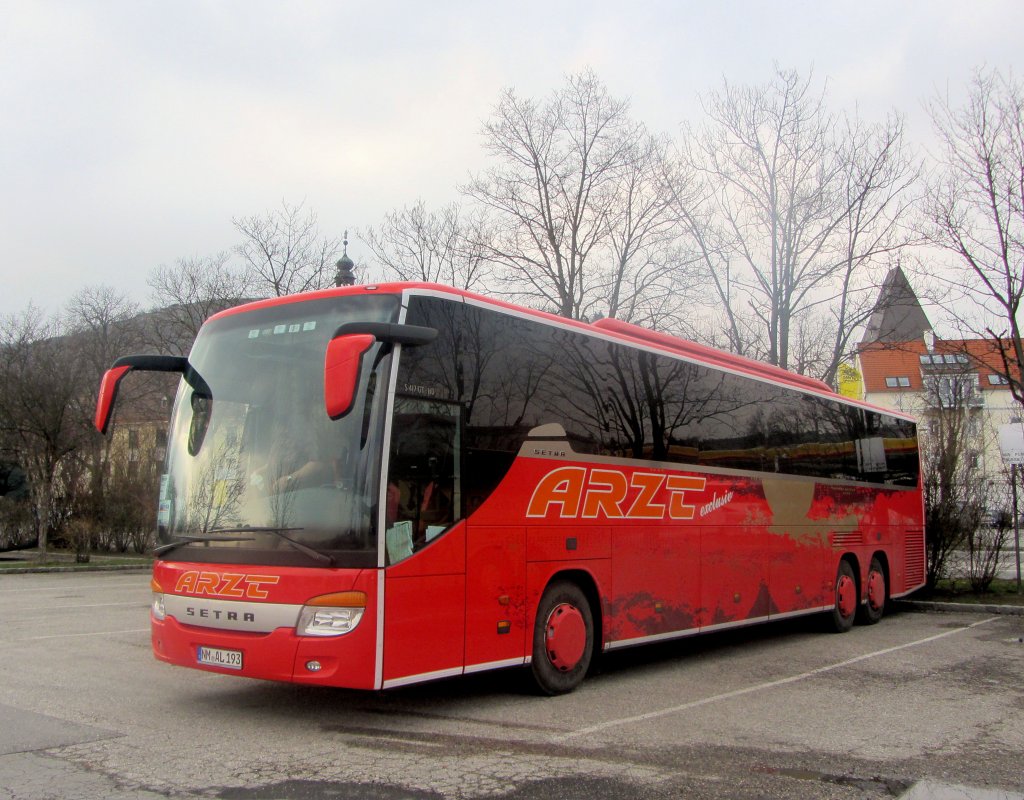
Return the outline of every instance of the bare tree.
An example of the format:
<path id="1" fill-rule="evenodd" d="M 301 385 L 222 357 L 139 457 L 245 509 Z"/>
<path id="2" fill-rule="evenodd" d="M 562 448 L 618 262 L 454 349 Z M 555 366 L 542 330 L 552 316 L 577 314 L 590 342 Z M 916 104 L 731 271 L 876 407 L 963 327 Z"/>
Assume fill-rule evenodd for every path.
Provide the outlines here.
<path id="1" fill-rule="evenodd" d="M 412 206 L 390 212 L 379 228 L 371 228 L 361 237 L 387 275 L 403 281 L 438 282 L 470 290 L 483 288 L 489 276 L 489 265 L 481 243 L 490 239 L 479 216 L 470 217 L 455 203 L 431 213 L 422 200 Z"/>
<path id="2" fill-rule="evenodd" d="M 1005 470 L 1002 483 L 989 483 L 988 510 L 982 517 L 978 527 L 967 533 L 967 577 L 974 591 L 980 593 L 987 592 L 998 575 L 1013 533 L 1013 516 L 1011 496 L 1013 476 L 1011 470 Z"/>
<path id="3" fill-rule="evenodd" d="M 115 359 L 130 352 L 140 345 L 142 337 L 139 322 L 139 309 L 137 304 L 110 286 L 86 286 L 73 296 L 67 306 L 67 324 L 70 330 L 84 346 L 82 352 L 97 384 L 105 371 Z"/>
<path id="4" fill-rule="evenodd" d="M 778 69 L 773 80 L 766 85 L 742 87 L 729 84 L 705 97 L 706 125 L 683 143 L 684 174 L 699 188 L 675 203 L 702 259 L 706 282 L 728 317 L 729 339 L 735 349 L 787 368 L 803 369 L 831 381 L 846 350 L 852 330 L 870 314 L 872 267 L 883 264 L 906 243 L 900 224 L 908 206 L 907 191 L 916 176 L 904 148 L 902 123 L 896 116 L 877 126 L 830 112 L 825 103 L 825 92 L 814 92 L 811 78 Z M 794 359 L 793 344 L 803 316 L 826 315 L 833 321 L 827 343 L 814 358 Z"/>
<path id="5" fill-rule="evenodd" d="M 626 144 L 621 166 L 613 186 L 614 194 L 605 219 L 609 255 L 607 267 L 597 272 L 599 282 L 594 290 L 607 309 L 607 316 L 646 325 L 653 328 L 664 327 L 667 319 L 672 319 L 685 294 L 695 286 L 694 257 L 683 249 L 680 236 L 681 228 L 673 208 L 672 187 L 666 178 L 669 173 L 669 143 L 666 139 L 643 134 Z"/>
<path id="6" fill-rule="evenodd" d="M 148 279 L 154 311 L 149 318 L 149 333 L 153 345 L 164 352 L 179 355 L 187 353 L 204 321 L 214 314 L 243 300 L 251 298 L 255 291 L 252 274 L 249 270 L 231 267 L 229 253 L 222 252 L 212 256 L 180 258 L 172 266 L 162 265 L 151 272 Z"/>
<path id="7" fill-rule="evenodd" d="M 92 414 L 94 397 L 103 375 L 117 357 L 143 349 L 143 337 L 137 305 L 126 296 L 107 286 L 90 286 L 82 289 L 74 295 L 67 305 L 65 322 L 68 332 L 67 347 L 73 347 L 80 356 L 84 395 L 77 400 L 74 411 L 81 419 L 82 426 L 87 429 Z M 82 462 L 80 473 L 87 476 L 91 498 L 97 506 L 102 504 L 109 469 L 110 439 L 90 433 L 84 436 L 76 455 Z"/>
<path id="8" fill-rule="evenodd" d="M 731 263 L 729 234 L 716 212 L 719 185 L 699 166 L 700 158 L 693 149 L 694 136 L 686 133 L 678 156 L 668 164 L 665 175 L 665 182 L 669 190 L 673 210 L 691 244 L 696 266 L 696 275 L 705 283 L 700 305 L 691 307 L 689 317 L 677 327 L 687 336 L 748 357 L 758 357 L 758 332 L 750 316 L 744 313 L 738 299 L 736 276 Z M 709 309 L 703 314 L 694 313 L 700 306 Z"/>
<path id="9" fill-rule="evenodd" d="M 312 210 L 306 211 L 302 203 L 293 205 L 283 201 L 281 208 L 262 215 L 234 218 L 233 223 L 244 239 L 236 250 L 254 277 L 258 292 L 278 296 L 328 287 L 332 283 L 335 259 L 342 249 L 341 239 L 321 236 L 317 215 Z"/>
<path id="10" fill-rule="evenodd" d="M 660 225 L 650 221 L 654 213 L 638 185 L 656 174 L 637 165 L 637 159 L 658 153 L 644 127 L 628 117 L 628 102 L 613 98 L 592 72 L 570 76 L 566 84 L 542 102 L 517 96 L 512 89 L 505 91 L 483 130 L 485 145 L 495 164 L 462 188 L 465 194 L 485 207 L 493 225 L 493 236 L 485 242 L 487 255 L 500 269 L 498 277 L 505 290 L 528 304 L 546 307 L 565 317 L 585 318 L 596 305 L 613 303 L 617 311 L 623 307 L 622 290 L 628 282 L 645 289 L 633 257 L 643 258 L 644 241 L 663 234 Z"/>
<path id="11" fill-rule="evenodd" d="M 1024 405 L 1024 348 L 1018 315 L 1024 290 L 1024 85 L 994 70 L 976 71 L 964 106 L 956 108 L 948 95 L 933 100 L 929 108 L 941 144 L 938 167 L 928 185 L 926 234 L 929 242 L 956 256 L 952 273 L 941 278 L 946 297 L 967 300 L 954 312 L 959 322 L 979 337 L 989 339 L 1001 354 L 1003 374 L 1016 401 Z"/>
<path id="12" fill-rule="evenodd" d="M 75 540 L 78 560 L 89 560 L 89 544 L 125 550 L 128 539 L 144 541 L 152 526 L 152 511 L 156 499 L 139 507 L 126 508 L 127 497 L 143 496 L 155 498 L 157 485 L 156 462 L 150 462 L 146 474 L 124 474 L 112 456 L 118 449 L 118 434 L 103 437 L 91 429 L 96 391 L 103 375 L 117 357 L 150 349 L 155 328 L 154 321 L 162 319 L 161 313 L 141 315 L 136 304 L 109 286 L 85 287 L 71 299 L 66 310 L 67 345 L 77 353 L 82 367 L 82 394 L 74 407 L 85 432 L 75 452 L 63 461 L 60 470 L 61 486 L 67 496 L 54 498 L 54 506 L 62 503 L 61 516 L 69 517 L 71 538 Z M 172 376 L 140 374 L 123 385 L 114 420 L 130 419 L 135 423 L 166 420 L 173 389 Z M 125 438 L 121 438 L 122 459 L 136 468 L 143 462 L 136 448 L 124 448 Z M 125 432 L 128 443 L 139 432 L 136 428 Z M 126 520 L 133 520 L 138 524 L 132 530 L 125 530 Z"/>
<path id="13" fill-rule="evenodd" d="M 985 479 L 980 454 L 984 447 L 982 440 L 984 435 L 978 405 L 977 373 L 968 367 L 946 368 L 924 377 L 923 408 L 914 409 L 924 417 L 920 439 L 925 505 L 927 564 L 926 582 L 929 588 L 934 588 L 937 581 L 946 575 L 951 555 L 971 543 L 972 559 L 974 539 L 988 505 L 990 486 Z"/>
<path id="14" fill-rule="evenodd" d="M 35 510 L 40 552 L 46 551 L 54 510 L 53 500 L 62 467 L 81 446 L 89 431 L 82 412 L 83 397 L 94 397 L 94 387 L 86 385 L 89 374 L 86 363 L 61 320 L 47 319 L 37 309 L 30 307 L 25 312 L 0 319 L 0 443 L 9 460 L 19 464 L 26 473 Z"/>

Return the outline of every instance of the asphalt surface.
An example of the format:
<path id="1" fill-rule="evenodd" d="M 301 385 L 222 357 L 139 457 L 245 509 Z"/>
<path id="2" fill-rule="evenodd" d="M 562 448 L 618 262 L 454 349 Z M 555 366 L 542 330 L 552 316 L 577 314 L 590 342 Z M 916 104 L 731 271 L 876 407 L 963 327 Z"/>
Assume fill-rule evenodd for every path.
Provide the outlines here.
<path id="1" fill-rule="evenodd" d="M 689 798 L 1022 798 L 1024 788 L 1024 617 L 960 612 L 896 613 L 875 626 L 857 627 L 847 635 L 824 634 L 817 619 L 792 621 L 611 654 L 575 694 L 554 698 L 536 697 L 520 672 L 489 673 L 381 694 L 287 686 L 172 667 L 154 661 L 148 641 L 148 574 L 116 573 L 0 575 L 0 800 L 89 797 L 130 798 L 347 798 L 373 800 L 436 798 L 577 798 L 581 800 Z"/>

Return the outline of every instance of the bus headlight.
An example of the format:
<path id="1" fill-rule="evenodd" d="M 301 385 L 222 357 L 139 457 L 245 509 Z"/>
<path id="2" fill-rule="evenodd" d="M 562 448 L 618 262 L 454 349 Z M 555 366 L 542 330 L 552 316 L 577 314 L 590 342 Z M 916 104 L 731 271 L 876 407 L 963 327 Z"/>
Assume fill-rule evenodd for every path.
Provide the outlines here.
<path id="1" fill-rule="evenodd" d="M 151 582 L 152 595 L 151 612 L 155 620 L 164 620 L 166 615 L 164 601 L 164 594 L 161 587 L 154 578 Z"/>
<path id="2" fill-rule="evenodd" d="M 325 595 L 310 599 L 300 612 L 296 628 L 297 634 L 301 636 L 339 636 L 350 632 L 355 629 L 361 620 L 366 608 L 366 594 L 358 591 L 350 591 Z"/>

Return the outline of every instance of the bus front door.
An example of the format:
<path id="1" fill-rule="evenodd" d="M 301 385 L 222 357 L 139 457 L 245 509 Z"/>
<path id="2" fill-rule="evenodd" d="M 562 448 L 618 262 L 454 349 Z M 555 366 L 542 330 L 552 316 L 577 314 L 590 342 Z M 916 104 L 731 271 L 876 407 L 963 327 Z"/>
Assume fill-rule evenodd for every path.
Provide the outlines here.
<path id="1" fill-rule="evenodd" d="M 387 476 L 385 547 L 386 552 L 383 675 L 384 688 L 461 673 L 464 661 L 465 617 L 466 526 L 462 520 L 460 441 L 460 410 L 457 404 L 415 398 L 397 397 L 395 403 Z"/>

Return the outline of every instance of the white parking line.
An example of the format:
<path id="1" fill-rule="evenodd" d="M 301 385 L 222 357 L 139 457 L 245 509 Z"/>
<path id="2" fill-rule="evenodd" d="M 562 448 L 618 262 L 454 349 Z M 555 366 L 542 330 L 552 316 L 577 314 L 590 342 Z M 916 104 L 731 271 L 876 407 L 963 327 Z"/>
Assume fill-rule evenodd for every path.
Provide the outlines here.
<path id="1" fill-rule="evenodd" d="M 66 614 L 70 612 L 76 612 L 87 609 L 117 607 L 132 607 L 144 610 L 150 606 L 144 599 L 127 602 L 87 604 L 77 604 L 59 607 L 60 614 Z M 21 621 L 38 618 L 52 618 L 56 608 L 39 609 L 33 606 L 27 613 L 16 609 L 17 619 Z"/>
<path id="2" fill-rule="evenodd" d="M 986 624 L 1000 617 L 990 617 L 963 627 L 948 631 L 904 644 L 879 650 L 799 674 L 732 691 L 671 707 L 638 715 L 608 721 L 569 732 L 553 736 L 552 741 L 562 742 L 615 727 L 671 715 L 714 703 L 800 681 L 873 658 L 931 642 Z"/>
<path id="3" fill-rule="evenodd" d="M 16 644 L 25 642 L 55 639 L 96 636 L 102 636 L 124 634 L 131 634 L 149 632 L 151 628 L 148 627 L 140 629 L 127 629 L 111 631 L 84 632 L 27 637 L 19 639 L 6 640 L 1 642 L 3 644 Z"/>
<path id="4" fill-rule="evenodd" d="M 135 581 L 115 583 L 89 583 L 67 584 L 57 584 L 40 587 L 25 587 L 0 589 L 0 594 L 22 594 L 32 592 L 47 592 L 66 591 L 72 589 L 78 590 L 91 589 L 102 589 L 126 587 L 142 588 L 148 588 L 148 582 L 144 582 L 140 579 Z"/>

